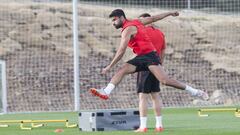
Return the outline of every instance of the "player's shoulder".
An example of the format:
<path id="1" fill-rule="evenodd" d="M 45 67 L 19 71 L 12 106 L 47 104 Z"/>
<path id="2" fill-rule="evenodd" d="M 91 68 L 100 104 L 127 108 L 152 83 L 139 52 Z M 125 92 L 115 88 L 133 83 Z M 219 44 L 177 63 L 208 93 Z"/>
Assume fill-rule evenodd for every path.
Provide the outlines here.
<path id="1" fill-rule="evenodd" d="M 122 32 L 127 31 L 135 30 L 138 28 L 136 28 L 139 24 L 140 26 L 140 21 L 139 23 L 137 19 L 129 19 L 128 19 L 126 24 L 125 22 L 125 25 L 123 27 Z"/>
<path id="2" fill-rule="evenodd" d="M 152 27 L 155 31 L 159 33 L 163 33 L 161 29 L 159 29 L 161 28 L 156 25 L 152 25 Z"/>
<path id="3" fill-rule="evenodd" d="M 135 18 L 136 19 L 128 19 L 129 23 L 132 24 L 142 24 L 140 20 Z"/>
<path id="4" fill-rule="evenodd" d="M 137 30 L 136 26 L 132 25 L 131 25 L 127 27 L 122 30 L 122 34 L 126 34 L 130 32 L 130 33 L 133 32 L 137 31 Z"/>

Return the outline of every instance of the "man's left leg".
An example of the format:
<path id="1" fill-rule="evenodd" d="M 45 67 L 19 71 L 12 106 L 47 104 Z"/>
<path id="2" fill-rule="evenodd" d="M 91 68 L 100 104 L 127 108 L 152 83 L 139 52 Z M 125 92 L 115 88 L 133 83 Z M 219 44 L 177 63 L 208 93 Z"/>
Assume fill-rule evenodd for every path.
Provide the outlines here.
<path id="1" fill-rule="evenodd" d="M 175 87 L 175 88 L 188 91 L 188 92 L 192 94 L 190 95 L 196 96 L 203 99 L 204 100 L 208 100 L 209 98 L 208 94 L 205 92 L 204 91 L 193 88 L 181 82 L 174 79 L 170 78 L 169 77 L 165 71 L 163 69 L 161 65 L 149 65 L 149 67 L 148 67 L 152 74 L 154 74 L 155 77 L 163 84 L 169 86 Z"/>
<path id="2" fill-rule="evenodd" d="M 161 101 L 159 96 L 159 92 L 152 92 L 151 95 L 153 106 L 155 114 L 156 122 L 156 126 L 155 131 L 158 132 L 162 132 L 163 130 L 162 118 L 161 111 Z"/>

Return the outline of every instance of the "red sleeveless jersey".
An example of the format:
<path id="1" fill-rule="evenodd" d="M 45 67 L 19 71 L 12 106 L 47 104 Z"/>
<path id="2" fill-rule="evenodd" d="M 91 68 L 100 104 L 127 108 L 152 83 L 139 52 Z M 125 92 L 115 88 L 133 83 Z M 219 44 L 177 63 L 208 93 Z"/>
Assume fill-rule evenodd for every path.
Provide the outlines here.
<path id="1" fill-rule="evenodd" d="M 122 31 L 129 26 L 135 26 L 137 28 L 137 32 L 135 36 L 129 40 L 128 47 L 132 48 L 134 53 L 137 55 L 143 55 L 149 53 L 153 51 L 157 51 L 156 50 L 150 39 L 148 33 L 147 35 L 147 30 L 145 26 L 138 20 L 131 20 L 133 21 L 126 20 L 123 25 Z"/>
<path id="2" fill-rule="evenodd" d="M 158 29 L 155 28 L 151 26 L 147 26 L 149 27 L 146 27 L 146 30 L 152 43 L 154 46 L 158 54 L 161 54 L 162 50 L 166 48 L 165 43 L 165 37 L 163 33 Z"/>

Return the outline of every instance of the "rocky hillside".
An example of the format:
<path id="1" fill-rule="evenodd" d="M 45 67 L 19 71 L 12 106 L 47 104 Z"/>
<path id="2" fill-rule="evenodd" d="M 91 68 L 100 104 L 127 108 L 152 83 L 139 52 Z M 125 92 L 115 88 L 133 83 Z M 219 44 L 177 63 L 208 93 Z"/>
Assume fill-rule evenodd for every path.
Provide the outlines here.
<path id="1" fill-rule="evenodd" d="M 8 108 L 10 112 L 23 111 L 48 111 L 69 110 L 73 110 L 73 58 L 72 35 L 72 13 L 71 4 L 55 3 L 23 4 L 11 3 L 11 4 L 0 4 L 0 59 L 5 60 L 7 64 L 7 70 Z M 240 32 L 240 18 L 233 15 L 212 15 L 196 12 L 186 12 L 182 11 L 180 16 L 176 18 L 170 17 L 161 21 L 156 23 L 165 34 L 167 42 L 167 49 L 164 67 L 171 77 L 175 78 L 199 88 L 207 90 L 212 97 L 210 101 L 206 102 L 195 100 L 185 92 L 176 90 L 169 87 L 162 87 L 161 98 L 162 96 L 164 106 L 180 106 L 205 105 L 233 105 L 239 103 L 240 88 L 240 53 L 240 40 L 239 36 Z M 113 92 L 109 101 L 103 101 L 91 96 L 87 90 L 91 87 L 102 87 L 106 85 L 114 73 L 121 65 L 125 61 L 132 57 L 132 53 L 129 49 L 123 60 L 115 67 L 113 71 L 106 76 L 100 75 L 100 70 L 110 62 L 120 42 L 120 31 L 115 30 L 111 25 L 108 15 L 114 8 L 106 6 L 92 6 L 84 4 L 79 4 L 79 21 L 80 65 L 80 70 L 81 108 L 86 109 L 127 108 L 133 108 L 138 106 L 138 99 L 135 88 L 136 79 L 134 74 L 127 76 L 114 92 Z M 160 13 L 165 11 L 157 9 L 146 9 L 124 8 L 128 17 L 133 18 L 137 17 L 140 13 L 147 12 L 154 14 Z"/>

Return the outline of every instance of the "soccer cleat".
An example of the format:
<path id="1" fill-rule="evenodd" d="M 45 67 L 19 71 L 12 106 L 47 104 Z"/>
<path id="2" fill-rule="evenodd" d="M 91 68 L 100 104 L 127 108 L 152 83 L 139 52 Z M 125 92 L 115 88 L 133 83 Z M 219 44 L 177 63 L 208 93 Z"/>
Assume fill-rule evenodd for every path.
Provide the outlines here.
<path id="1" fill-rule="evenodd" d="M 106 91 L 105 93 L 104 89 L 102 89 L 90 88 L 90 93 L 91 91 L 92 95 L 97 96 L 102 99 L 105 100 L 107 100 L 109 97 L 107 93 L 106 95 Z"/>
<path id="2" fill-rule="evenodd" d="M 198 97 L 203 100 L 208 100 L 209 98 L 208 94 L 205 92 L 201 90 L 198 90 L 196 94 L 194 96 Z"/>
<path id="3" fill-rule="evenodd" d="M 157 127 L 159 128 L 155 128 L 155 132 L 163 132 L 164 128 L 162 127 Z"/>
<path id="4" fill-rule="evenodd" d="M 147 132 L 147 128 L 138 128 L 138 129 L 133 132 L 143 133 Z"/>

